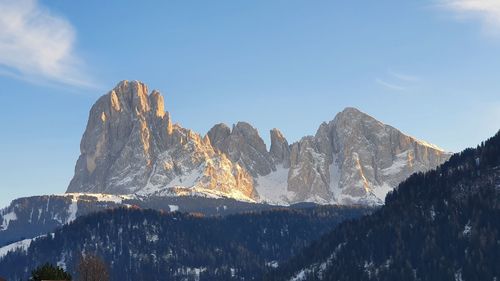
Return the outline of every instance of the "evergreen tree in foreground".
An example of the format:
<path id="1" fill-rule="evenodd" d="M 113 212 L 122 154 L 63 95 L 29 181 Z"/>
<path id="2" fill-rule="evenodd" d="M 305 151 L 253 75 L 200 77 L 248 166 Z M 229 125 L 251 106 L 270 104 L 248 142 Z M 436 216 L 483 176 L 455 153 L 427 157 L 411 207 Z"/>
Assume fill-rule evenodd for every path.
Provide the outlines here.
<path id="1" fill-rule="evenodd" d="M 32 271 L 32 274 L 30 280 L 36 281 L 47 280 L 66 280 L 71 281 L 72 279 L 71 275 L 68 273 L 63 269 L 57 266 L 54 266 L 48 263 L 46 263 Z"/>

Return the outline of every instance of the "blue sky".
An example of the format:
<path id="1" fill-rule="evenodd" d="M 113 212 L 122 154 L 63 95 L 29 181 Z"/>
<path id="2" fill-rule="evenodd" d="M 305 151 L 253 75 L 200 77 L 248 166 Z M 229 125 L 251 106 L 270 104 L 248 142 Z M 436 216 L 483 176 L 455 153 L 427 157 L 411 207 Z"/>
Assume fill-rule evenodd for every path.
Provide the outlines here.
<path id="1" fill-rule="evenodd" d="M 275 0 L 153 1 L 70 1 L 0 0 L 0 82 L 1 88 L 0 137 L 0 207 L 16 197 L 64 192 L 73 174 L 74 165 L 79 154 L 79 144 L 92 103 L 122 80 L 141 80 L 164 94 L 166 107 L 176 122 L 202 133 L 218 122 L 230 124 L 243 120 L 253 124 L 267 141 L 270 128 L 281 128 L 290 143 L 315 132 L 321 122 L 330 120 L 346 106 L 353 106 L 409 134 L 436 144 L 450 151 L 457 151 L 476 144 L 495 133 L 500 127 L 500 4 L 498 0 L 338 1 Z"/>

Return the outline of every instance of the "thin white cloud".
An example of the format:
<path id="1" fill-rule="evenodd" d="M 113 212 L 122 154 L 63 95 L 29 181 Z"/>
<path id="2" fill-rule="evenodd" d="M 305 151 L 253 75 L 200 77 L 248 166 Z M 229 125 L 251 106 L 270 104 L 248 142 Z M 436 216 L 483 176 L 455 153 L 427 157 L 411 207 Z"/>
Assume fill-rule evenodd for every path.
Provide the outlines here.
<path id="1" fill-rule="evenodd" d="M 46 8 L 42 6 L 35 0 L 0 0 L 0 75 L 7 76 L 28 81 L 45 81 L 78 86 L 92 86 L 91 81 L 82 70 L 84 66 L 81 60 L 75 53 L 74 47 L 75 37 L 75 31 L 73 27 L 67 20 L 53 14 Z"/>
<path id="2" fill-rule="evenodd" d="M 497 33 L 495 34 L 500 34 L 500 0 L 441 0 L 439 6 L 445 8 L 454 12 L 458 15 L 462 17 L 472 17 L 480 20 L 483 24 L 487 31 Z"/>
<path id="3" fill-rule="evenodd" d="M 406 74 L 389 70 L 385 75 L 384 74 L 385 79 L 379 78 L 375 78 L 375 83 L 385 88 L 393 91 L 397 91 L 401 92 L 406 91 L 417 82 L 418 82 L 422 79 L 419 77 L 414 75 Z"/>
<path id="4" fill-rule="evenodd" d="M 414 75 L 404 74 L 399 72 L 389 71 L 389 74 L 393 77 L 398 79 L 399 80 L 406 82 L 415 82 L 420 81 L 420 77 Z"/>
<path id="5" fill-rule="evenodd" d="M 378 84 L 390 90 L 397 91 L 405 91 L 406 89 L 405 87 L 398 85 L 394 84 L 390 82 L 385 81 L 379 78 L 376 78 L 375 81 Z"/>

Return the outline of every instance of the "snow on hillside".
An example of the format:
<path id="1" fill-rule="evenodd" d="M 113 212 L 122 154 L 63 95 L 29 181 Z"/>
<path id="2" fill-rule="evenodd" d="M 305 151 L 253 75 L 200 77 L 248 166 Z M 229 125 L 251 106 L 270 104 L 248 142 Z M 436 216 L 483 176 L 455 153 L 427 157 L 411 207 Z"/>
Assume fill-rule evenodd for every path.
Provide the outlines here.
<path id="1" fill-rule="evenodd" d="M 118 195 L 99 193 L 63 193 L 65 194 L 61 194 L 58 196 L 72 197 L 74 201 L 75 200 L 82 200 L 81 196 L 82 197 L 93 197 L 97 199 L 97 201 L 102 202 L 112 202 L 118 204 L 122 204 L 123 200 L 127 200 L 134 199 L 137 197 L 133 195 Z"/>
<path id="2" fill-rule="evenodd" d="M 265 176 L 259 176 L 256 180 L 256 188 L 259 195 L 262 201 L 270 204 L 285 205 L 289 205 L 289 198 L 293 198 L 295 192 L 287 191 L 288 183 L 287 184 L 289 169 L 285 168 L 281 165 L 277 167 L 277 170 Z"/>
<path id="3" fill-rule="evenodd" d="M 1 226 L 0 224 L 0 230 L 4 230 L 8 228 L 9 224 L 12 220 L 17 220 L 17 216 L 15 212 L 9 212 L 11 213 L 3 214 L 3 221 Z"/>
<path id="4" fill-rule="evenodd" d="M 31 242 L 39 238 L 44 237 L 47 235 L 42 235 L 34 238 L 28 239 L 26 239 L 9 244 L 2 247 L 0 247 L 0 259 L 1 259 L 8 254 L 8 253 L 16 250 L 27 251 L 27 250 L 31 244 Z"/>

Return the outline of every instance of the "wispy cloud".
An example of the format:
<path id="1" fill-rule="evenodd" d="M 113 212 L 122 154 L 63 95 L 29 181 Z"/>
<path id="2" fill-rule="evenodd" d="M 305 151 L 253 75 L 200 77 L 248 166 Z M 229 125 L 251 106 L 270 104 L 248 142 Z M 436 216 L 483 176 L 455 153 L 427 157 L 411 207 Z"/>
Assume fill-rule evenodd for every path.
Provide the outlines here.
<path id="1" fill-rule="evenodd" d="M 378 84 L 390 90 L 399 91 L 405 91 L 406 89 L 405 87 L 398 85 L 394 84 L 390 82 L 385 81 L 379 78 L 376 78 L 375 81 Z"/>
<path id="2" fill-rule="evenodd" d="M 374 82 L 381 86 L 387 89 L 394 91 L 400 91 L 400 92 L 408 90 L 408 87 L 412 86 L 412 84 L 421 80 L 421 78 L 417 76 L 393 71 L 388 71 L 386 74 L 384 79 L 380 78 L 376 78 Z"/>
<path id="3" fill-rule="evenodd" d="M 420 81 L 420 77 L 413 75 L 401 73 L 399 72 L 389 71 L 389 74 L 393 77 L 398 79 L 402 81 L 409 82 L 413 82 Z"/>
<path id="4" fill-rule="evenodd" d="M 84 65 L 74 50 L 75 34 L 74 28 L 67 20 L 52 13 L 46 8 L 42 6 L 35 0 L 0 0 L 0 75 L 7 76 L 32 82 L 39 81 L 79 86 L 93 86 L 91 80 L 82 70 Z"/>
<path id="5" fill-rule="evenodd" d="M 438 0 L 440 7 L 450 10 L 454 12 L 459 16 L 464 17 L 471 17 L 480 20 L 483 24 L 487 31 L 492 32 L 496 34 L 500 34 L 500 0 Z"/>

